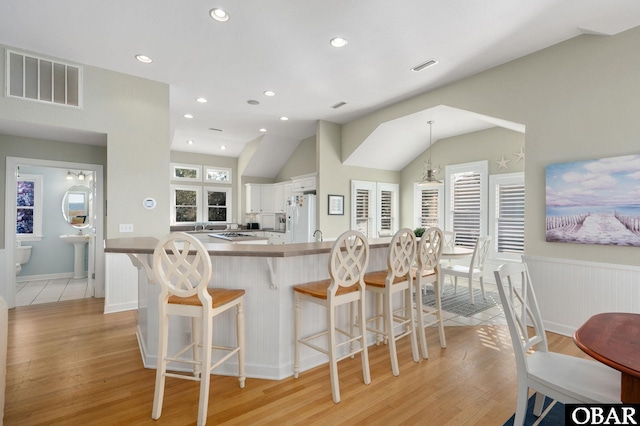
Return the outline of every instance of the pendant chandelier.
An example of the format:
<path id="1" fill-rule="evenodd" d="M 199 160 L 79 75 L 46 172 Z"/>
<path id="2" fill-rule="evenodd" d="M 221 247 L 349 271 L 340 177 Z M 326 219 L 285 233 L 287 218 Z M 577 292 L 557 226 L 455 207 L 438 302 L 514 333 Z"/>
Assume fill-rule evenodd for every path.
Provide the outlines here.
<path id="1" fill-rule="evenodd" d="M 434 122 L 433 120 L 427 122 L 430 128 L 429 139 L 428 155 L 428 159 L 425 163 L 425 169 L 423 172 L 421 180 L 418 185 L 421 186 L 433 186 L 442 185 L 441 181 L 437 180 L 435 176 L 436 170 L 432 168 L 431 154 L 432 134 L 432 126 Z"/>

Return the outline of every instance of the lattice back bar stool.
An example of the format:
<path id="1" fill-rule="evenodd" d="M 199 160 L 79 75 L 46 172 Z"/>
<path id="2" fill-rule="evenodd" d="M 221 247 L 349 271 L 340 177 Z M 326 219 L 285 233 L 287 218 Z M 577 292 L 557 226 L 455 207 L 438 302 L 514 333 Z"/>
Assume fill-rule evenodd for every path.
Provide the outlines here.
<path id="1" fill-rule="evenodd" d="M 200 382 L 200 392 L 197 425 L 206 424 L 211 371 L 237 354 L 240 389 L 245 385 L 244 312 L 243 306 L 245 291 L 240 289 L 208 288 L 212 273 L 211 259 L 204 245 L 197 239 L 187 233 L 173 233 L 160 240 L 156 246 L 153 257 L 153 271 L 161 288 L 158 305 L 159 315 L 158 360 L 152 417 L 157 420 L 161 415 L 166 377 L 185 379 Z M 174 355 L 168 356 L 169 315 L 190 317 L 192 325 L 192 341 Z M 232 308 L 236 309 L 236 346 L 213 345 L 213 318 Z M 180 363 L 190 365 L 193 370 L 193 376 L 186 373 L 168 372 L 168 363 Z M 213 350 L 224 356 L 212 364 Z M 192 357 L 183 357 L 190 352 Z"/>
<path id="2" fill-rule="evenodd" d="M 411 340 L 413 361 L 419 362 L 419 356 L 416 337 L 415 314 L 413 307 L 413 281 L 411 273 L 416 254 L 416 238 L 413 231 L 408 228 L 402 228 L 394 235 L 389 245 L 389 250 L 387 260 L 387 270 L 366 273 L 364 279 L 367 291 L 371 291 L 376 297 L 376 315 L 366 321 L 374 324 L 366 329 L 376 334 L 377 345 L 383 340 L 388 343 L 393 375 L 398 376 L 399 370 L 396 347 L 396 341 L 402 337 L 409 336 Z M 403 306 L 394 312 L 393 305 L 393 295 L 401 293 L 403 297 Z M 394 332 L 397 327 L 402 328 L 398 333 Z"/>
<path id="3" fill-rule="evenodd" d="M 413 272 L 415 292 L 415 303 L 418 328 L 418 336 L 422 355 L 424 359 L 428 358 L 426 338 L 426 328 L 435 324 L 438 325 L 440 344 L 442 348 L 446 348 L 446 342 L 443 323 L 441 315 L 442 309 L 440 293 L 440 258 L 444 245 L 443 231 L 436 227 L 430 227 L 423 234 L 417 248 L 417 267 Z M 426 293 L 426 288 L 430 283 L 433 287 L 436 308 L 423 305 L 423 292 Z M 427 321 L 431 316 L 435 316 L 435 320 Z"/>
<path id="4" fill-rule="evenodd" d="M 301 346 L 306 346 L 325 354 L 329 357 L 330 376 L 333 401 L 336 403 L 340 402 L 340 396 L 337 363 L 344 358 L 353 357 L 357 352 L 361 354 L 363 377 L 365 385 L 371 382 L 366 338 L 365 309 L 365 287 L 363 279 L 369 260 L 369 246 L 366 237 L 358 231 L 345 231 L 335 242 L 329 255 L 329 271 L 330 279 L 321 281 L 294 285 L 295 310 L 294 331 L 295 340 L 294 367 L 294 377 L 298 378 Z M 302 335 L 302 306 L 305 301 L 325 307 L 327 316 L 327 330 L 304 337 Z M 348 304 L 350 308 L 349 330 L 341 329 L 336 322 L 336 308 Z M 326 348 L 322 347 L 319 339 L 326 336 Z M 354 308 L 357 304 L 357 316 Z M 359 330 L 356 334 L 356 324 Z"/>

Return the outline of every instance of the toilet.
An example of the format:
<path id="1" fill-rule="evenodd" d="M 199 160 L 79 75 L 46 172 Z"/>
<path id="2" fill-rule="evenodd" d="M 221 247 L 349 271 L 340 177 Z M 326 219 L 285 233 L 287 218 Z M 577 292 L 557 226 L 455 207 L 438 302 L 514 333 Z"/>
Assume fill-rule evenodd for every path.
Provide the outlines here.
<path id="1" fill-rule="evenodd" d="M 16 276 L 21 272 L 22 266 L 20 265 L 26 264 L 30 259 L 31 254 L 32 246 L 16 246 Z"/>

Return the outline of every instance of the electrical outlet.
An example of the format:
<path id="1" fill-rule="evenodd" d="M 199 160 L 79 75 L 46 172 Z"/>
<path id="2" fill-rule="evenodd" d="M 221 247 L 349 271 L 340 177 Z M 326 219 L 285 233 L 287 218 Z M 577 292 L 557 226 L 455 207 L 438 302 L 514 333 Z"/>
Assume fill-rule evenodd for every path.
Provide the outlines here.
<path id="1" fill-rule="evenodd" d="M 185 331 L 184 337 L 185 339 L 184 343 L 186 344 L 190 344 L 192 342 L 191 338 L 192 340 L 191 332 L 189 331 Z"/>
<path id="2" fill-rule="evenodd" d="M 119 232 L 124 233 L 134 232 L 133 231 L 133 224 L 120 224 L 119 227 Z"/>

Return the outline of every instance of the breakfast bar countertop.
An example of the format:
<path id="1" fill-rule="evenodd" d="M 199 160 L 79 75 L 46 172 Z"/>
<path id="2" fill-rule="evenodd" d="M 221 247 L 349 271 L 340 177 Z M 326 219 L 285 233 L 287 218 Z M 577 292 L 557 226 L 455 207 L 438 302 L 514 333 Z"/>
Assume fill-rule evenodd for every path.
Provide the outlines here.
<path id="1" fill-rule="evenodd" d="M 301 256 L 325 253 L 329 253 L 333 245 L 333 241 L 326 241 L 322 242 L 268 245 L 260 244 L 245 244 L 203 243 L 211 256 L 238 256 L 261 257 L 286 257 Z M 105 239 L 104 252 L 106 253 L 152 254 L 159 239 L 152 237 L 132 237 L 130 238 L 125 238 Z M 390 240 L 389 236 L 384 238 L 370 239 L 369 242 L 371 248 L 380 248 L 388 246 Z"/>
<path id="2" fill-rule="evenodd" d="M 293 374 L 294 335 L 293 330 L 295 308 L 292 287 L 302 283 L 329 279 L 329 257 L 334 241 L 286 244 L 235 244 L 227 242 L 218 243 L 203 241 L 212 262 L 212 275 L 209 286 L 245 290 L 246 344 L 248 348 L 261 348 L 246 351 L 246 377 L 280 380 Z M 136 277 L 137 285 L 132 286 L 120 278 L 120 270 L 114 271 L 114 286 L 109 294 L 128 291 L 135 292 L 137 297 L 138 326 L 136 333 L 143 362 L 146 368 L 156 368 L 158 337 L 158 305 L 159 286 L 155 284 L 152 256 L 159 238 L 140 237 L 105 239 L 105 250 L 108 260 L 116 267 L 125 261 L 130 261 L 138 270 L 131 275 Z M 370 249 L 368 271 L 385 269 L 390 237 L 369 240 Z M 327 314 L 319 310 L 310 309 L 303 321 L 303 328 L 311 333 L 321 332 Z M 327 362 L 323 355 L 302 351 L 300 362 L 301 372 Z M 185 339 L 184 333 L 185 327 L 178 322 L 172 327 L 168 340 L 170 350 L 178 350 Z M 214 333 L 222 339 L 220 344 L 230 346 L 234 338 L 225 327 L 226 321 L 231 319 L 223 316 L 221 321 L 216 321 Z M 237 375 L 237 368 L 232 363 L 219 366 L 216 374 Z M 350 318 L 339 316 L 339 328 L 348 329 Z M 369 297 L 367 309 L 374 311 L 374 299 Z"/>

